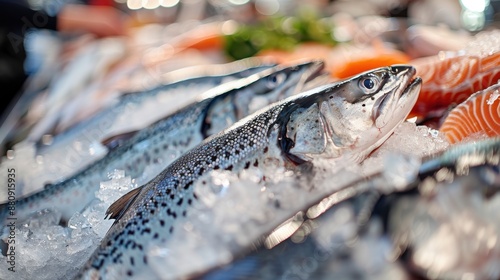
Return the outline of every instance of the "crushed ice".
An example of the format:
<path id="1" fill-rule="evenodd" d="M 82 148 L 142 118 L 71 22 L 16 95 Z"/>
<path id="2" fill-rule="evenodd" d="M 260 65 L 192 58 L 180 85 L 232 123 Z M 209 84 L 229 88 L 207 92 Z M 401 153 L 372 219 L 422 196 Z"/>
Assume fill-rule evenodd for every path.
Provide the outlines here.
<path id="1" fill-rule="evenodd" d="M 498 279 L 500 275 L 498 264 L 500 260 L 500 225 L 497 214 L 500 207 L 500 196 L 498 192 L 490 197 L 486 193 L 499 184 L 487 184 L 476 176 L 484 176 L 485 166 L 469 172 L 479 172 L 471 178 L 463 177 L 455 180 L 451 183 L 437 183 L 431 179 L 423 182 L 428 186 L 422 189 L 423 196 L 406 196 L 396 202 L 389 218 L 389 227 L 396 243 L 406 246 L 411 246 L 411 252 L 408 257 L 408 263 L 418 271 L 427 273 L 430 278 L 451 279 L 464 279 L 465 275 L 473 279 Z M 431 195 L 425 195 L 429 188 L 433 188 Z"/>
<path id="2" fill-rule="evenodd" d="M 397 128 L 394 134 L 360 167 L 363 172 L 341 171 L 343 167 L 333 168 L 331 164 L 318 167 L 321 172 L 317 172 L 313 178 L 295 178 L 295 174 L 279 169 L 266 170 L 256 169 L 247 170 L 238 175 L 227 172 L 213 172 L 207 179 L 208 185 L 197 184 L 194 189 L 200 194 L 200 201 L 188 211 L 188 218 L 170 239 L 176 241 L 149 248 L 152 266 L 158 274 L 168 271 L 169 275 L 180 276 L 187 272 L 200 271 L 230 262 L 235 257 L 235 253 L 249 249 L 255 240 L 259 240 L 263 233 L 269 233 L 284 221 L 290 218 L 290 214 L 298 212 L 319 201 L 326 196 L 374 171 L 380 171 L 381 163 L 394 159 L 407 165 L 411 171 L 418 165 L 417 158 L 445 149 L 449 145 L 440 134 L 433 138 L 428 132 L 428 128 L 405 122 Z M 76 214 L 71 218 L 67 227 L 62 227 L 53 221 L 46 226 L 30 226 L 17 229 L 16 234 L 21 244 L 36 243 L 43 246 L 19 246 L 19 278 L 53 279 L 62 279 L 72 275 L 84 264 L 114 221 L 104 219 L 106 209 L 110 204 L 133 188 L 137 186 L 136 180 L 126 177 L 122 171 L 115 171 L 111 176 L 109 181 L 103 182 L 95 200 L 80 214 Z M 399 169 L 394 168 L 385 175 L 401 182 L 411 180 L 412 172 L 395 178 Z M 0 260 L 3 269 L 6 264 L 3 255 Z M 264 176 L 271 171 L 274 176 Z M 57 236 L 56 240 L 47 236 Z M 7 275 L 0 274 L 1 279 Z"/>
<path id="3" fill-rule="evenodd" d="M 81 213 L 76 213 L 71 217 L 66 226 L 59 225 L 61 214 L 55 211 L 44 210 L 39 212 L 17 228 L 15 237 L 16 247 L 16 270 L 15 275 L 17 279 L 71 279 L 84 264 L 93 252 L 114 221 L 104 219 L 104 214 L 110 204 L 136 186 L 129 177 L 124 176 L 124 171 L 116 170 L 110 174 L 110 180 L 101 183 L 101 188 L 96 194 L 96 199 Z M 5 256 L 0 255 L 0 279 L 11 279 L 13 273 L 8 270 L 9 265 Z"/>
<path id="4" fill-rule="evenodd" d="M 6 176 L 9 174 L 8 169 L 14 169 L 16 177 L 16 197 L 21 197 L 40 190 L 48 183 L 56 183 L 70 176 L 80 168 L 101 157 L 106 153 L 106 149 L 100 144 L 95 144 L 90 146 L 89 150 L 78 150 L 73 147 L 65 147 L 54 151 L 49 154 L 37 154 L 37 150 L 34 144 L 26 142 L 20 142 L 13 147 L 2 160 L 0 167 L 0 180 L 7 181 Z M 0 192 L 0 203 L 7 201 L 7 192 Z"/>

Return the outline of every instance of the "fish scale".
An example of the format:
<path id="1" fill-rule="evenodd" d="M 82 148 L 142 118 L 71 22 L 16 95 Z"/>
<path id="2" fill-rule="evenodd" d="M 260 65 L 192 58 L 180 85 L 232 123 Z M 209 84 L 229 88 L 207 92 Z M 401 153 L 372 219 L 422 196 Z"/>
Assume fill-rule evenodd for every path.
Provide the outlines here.
<path id="1" fill-rule="evenodd" d="M 266 131 L 276 119 L 283 105 L 277 107 L 273 110 L 259 116 L 244 126 L 238 128 L 221 137 L 216 137 L 206 145 L 191 151 L 174 163 L 167 169 L 146 185 L 144 189 L 151 185 L 157 188 L 147 190 L 136 197 L 136 201 L 149 201 L 143 205 L 139 204 L 136 211 L 130 212 L 121 217 L 117 215 L 111 216 L 120 220 L 112 227 L 114 231 L 122 230 L 110 240 L 103 242 L 106 246 L 113 244 L 117 246 L 108 247 L 92 262 L 92 267 L 99 270 L 107 259 L 115 263 L 120 261 L 127 262 L 132 267 L 139 264 L 135 260 L 137 255 L 142 256 L 143 264 L 147 266 L 147 257 L 144 252 L 148 245 L 138 241 L 129 241 L 126 237 L 138 233 L 144 237 L 149 236 L 152 240 L 165 241 L 165 237 L 160 238 L 160 235 L 164 236 L 167 230 L 170 235 L 175 230 L 174 222 L 177 218 L 186 217 L 187 209 L 197 198 L 193 190 L 194 181 L 210 170 L 222 169 L 236 171 L 247 168 L 251 165 L 257 166 L 265 154 L 271 154 L 270 149 L 280 150 L 277 145 L 270 145 L 270 140 Z M 134 276 L 133 271 L 130 269 L 124 272 L 126 276 Z M 130 250 L 123 252 L 117 245 Z M 125 222 L 120 222 L 122 217 Z"/>
<path id="2" fill-rule="evenodd" d="M 145 166 L 151 165 L 152 159 L 167 161 L 168 151 L 185 150 L 202 140 L 200 136 L 196 137 L 194 126 L 201 111 L 206 107 L 201 106 L 194 108 L 190 108 L 149 128 L 118 148 L 111 150 L 107 156 L 66 180 L 60 183 L 46 186 L 44 190 L 16 201 L 16 216 L 20 219 L 27 217 L 30 212 L 47 208 L 52 208 L 57 204 L 61 212 L 63 220 L 68 220 L 75 211 L 67 208 L 76 208 L 72 205 L 76 199 L 89 203 L 94 198 L 94 194 L 99 188 L 99 182 L 105 180 L 110 172 L 115 169 L 126 170 L 128 175 L 134 178 L 140 175 L 144 170 Z M 168 144 L 168 138 L 179 137 L 182 133 L 190 135 L 184 143 Z M 166 128 L 179 132 L 169 137 L 165 134 L 159 134 L 159 132 Z M 73 197 L 70 201 L 64 199 L 57 193 L 66 193 Z M 78 208 L 84 208 L 85 204 Z"/>
<path id="3" fill-rule="evenodd" d="M 179 109 L 192 103 L 200 93 L 204 92 L 224 83 L 246 77 L 275 66 L 259 59 L 248 59 L 220 65 L 190 67 L 167 74 L 169 83 L 157 86 L 140 92 L 126 93 L 114 99 L 105 110 L 101 110 L 76 124 L 52 137 L 44 137 L 40 139 L 32 139 L 36 151 L 34 156 L 46 163 L 35 169 L 24 168 L 29 166 L 24 162 L 20 162 L 15 158 L 9 161 L 9 164 L 16 164 L 19 175 L 16 179 L 18 192 L 17 197 L 27 194 L 29 190 L 41 190 L 46 183 L 58 183 L 74 175 L 103 156 L 102 152 L 94 152 L 102 147 L 99 143 L 108 136 L 126 131 L 141 129 L 166 116 L 174 113 Z"/>
<path id="4" fill-rule="evenodd" d="M 219 109 L 240 96 L 266 96 L 271 101 L 278 100 L 282 95 L 287 96 L 296 89 L 303 77 L 312 78 L 316 76 L 323 67 L 323 63 L 315 61 L 286 67 L 277 67 L 263 71 L 244 79 L 234 81 L 215 88 L 203 94 L 198 101 L 170 116 L 144 129 L 120 146 L 110 151 L 108 155 L 96 162 L 86 169 L 65 181 L 54 185 L 49 185 L 42 191 L 16 201 L 16 216 L 18 220 L 26 219 L 31 213 L 48 208 L 54 208 L 62 214 L 62 219 L 67 221 L 74 213 L 82 210 L 94 197 L 94 193 L 99 190 L 99 182 L 107 180 L 107 174 L 115 169 L 124 170 L 128 176 L 135 178 L 140 175 L 147 167 L 155 167 L 150 176 L 154 176 L 180 155 L 199 143 L 211 133 L 219 131 L 238 118 L 238 113 L 245 115 L 249 113 L 248 103 L 236 108 L 238 112 L 229 110 L 224 114 L 223 123 L 219 123 L 221 118 L 210 118 L 220 113 Z M 4 222 L 8 212 L 7 204 L 2 204 L 0 208 L 0 220 Z M 276 76 L 283 77 L 279 80 L 269 84 L 269 80 L 275 80 Z M 206 126 L 213 127 L 212 131 L 207 132 Z M 150 178 L 140 178 L 147 182 Z"/>
<path id="5" fill-rule="evenodd" d="M 115 202 L 107 211 L 111 218 L 116 220 L 96 251 L 77 277 L 84 279 L 122 279 L 129 278 L 144 279 L 171 278 L 167 275 L 156 275 L 148 265 L 147 250 L 153 246 L 166 242 L 175 230 L 178 222 L 186 217 L 190 207 L 198 200 L 194 189 L 195 182 L 214 170 L 225 170 L 237 172 L 252 166 L 257 167 L 268 164 L 283 166 L 291 170 L 308 160 L 300 155 L 292 155 L 295 144 L 308 146 L 312 152 L 306 155 L 315 157 L 330 156 L 329 149 L 337 149 L 339 154 L 352 154 L 353 158 L 359 159 L 380 145 L 405 118 L 416 101 L 420 87 L 421 79 L 409 80 L 415 73 L 414 67 L 406 66 L 396 66 L 374 70 L 352 78 L 343 82 L 325 85 L 286 99 L 278 103 L 267 107 L 241 120 L 230 128 L 207 139 L 199 145 L 179 158 L 148 183 L 130 192 Z M 347 96 L 351 101 L 342 105 L 350 106 L 350 110 L 346 110 L 353 123 L 368 123 L 368 126 L 338 133 L 343 137 L 342 146 L 326 147 L 333 143 L 325 137 L 332 137 L 331 122 L 345 122 L 343 118 L 338 119 L 327 113 L 324 106 L 335 106 L 337 99 L 346 100 Z M 316 141 L 295 143 L 293 139 L 288 138 L 287 130 L 293 125 L 295 133 L 301 134 L 305 139 L 308 128 L 317 126 L 304 124 L 321 119 L 324 123 L 323 148 L 315 147 L 318 135 L 313 133 L 310 137 Z M 386 119 L 388 113 L 394 120 L 383 127 L 376 127 L 373 117 Z M 373 79 L 378 88 L 372 89 L 360 88 L 364 79 Z M 395 110 L 383 110 L 382 105 L 396 103 Z M 368 105 L 377 113 L 360 110 Z M 310 151 L 305 147 L 296 147 L 301 151 Z"/>

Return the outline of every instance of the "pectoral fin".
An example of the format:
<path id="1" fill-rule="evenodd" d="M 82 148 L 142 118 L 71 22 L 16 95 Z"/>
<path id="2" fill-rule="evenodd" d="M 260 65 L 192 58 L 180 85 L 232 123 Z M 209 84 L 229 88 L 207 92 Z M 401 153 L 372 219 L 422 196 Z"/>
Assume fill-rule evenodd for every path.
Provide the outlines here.
<path id="1" fill-rule="evenodd" d="M 291 115 L 290 120 L 287 125 L 287 136 L 294 141 L 293 149 L 292 147 L 289 152 L 305 160 L 310 160 L 309 155 L 322 153 L 325 149 L 326 144 L 325 131 L 323 120 L 320 116 L 318 105 L 315 104 L 305 110 L 297 110 L 297 112 Z"/>
<path id="2" fill-rule="evenodd" d="M 116 201 L 107 209 L 106 213 L 106 217 L 109 219 L 116 219 L 115 223 L 120 219 L 127 210 L 129 207 L 134 202 L 141 190 L 142 190 L 143 186 L 142 186 L 132 190 L 126 194 L 121 197 Z"/>
<path id="3" fill-rule="evenodd" d="M 136 130 L 134 131 L 126 132 L 124 133 L 115 135 L 107 138 L 101 141 L 101 144 L 105 146 L 110 150 L 114 149 L 122 145 L 126 141 L 130 139 L 139 132 Z"/>

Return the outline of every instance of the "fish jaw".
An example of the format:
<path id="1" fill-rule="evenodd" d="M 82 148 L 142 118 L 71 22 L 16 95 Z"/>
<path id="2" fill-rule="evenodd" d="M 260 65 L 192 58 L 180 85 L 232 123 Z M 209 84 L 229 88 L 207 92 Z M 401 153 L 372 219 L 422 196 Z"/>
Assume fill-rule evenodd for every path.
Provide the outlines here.
<path id="1" fill-rule="evenodd" d="M 416 101 L 420 90 L 421 78 L 412 79 L 416 71 L 412 66 L 396 65 L 366 72 L 340 83 L 336 83 L 313 89 L 302 98 L 295 101 L 295 106 L 301 108 L 288 115 L 281 121 L 287 123 L 281 138 L 287 140 L 285 151 L 292 158 L 306 161 L 316 156 L 330 158 L 334 158 L 349 154 L 357 161 L 361 160 L 374 149 L 384 142 L 399 124 L 406 118 Z M 315 120 L 313 124 L 306 120 Z M 303 125 L 307 122 L 311 125 Z"/>
<path id="2" fill-rule="evenodd" d="M 410 81 L 415 73 L 415 69 L 412 67 L 407 67 L 401 66 L 403 67 L 392 67 L 396 69 L 397 75 L 390 77 L 400 81 L 395 89 L 386 93 L 385 95 L 377 99 L 372 110 L 372 117 L 375 123 L 375 127 L 380 129 L 390 124 L 391 120 L 393 120 L 395 115 L 406 112 L 406 110 L 402 110 L 398 108 L 395 108 L 395 106 L 399 107 L 409 103 L 403 102 L 407 99 L 402 97 L 409 91 L 410 87 Z M 413 107 L 414 103 L 410 105 Z M 392 111 L 395 114 L 391 114 Z"/>
<path id="3" fill-rule="evenodd" d="M 391 135 L 398 125 L 406 119 L 416 102 L 421 88 L 422 81 L 419 77 L 412 79 L 415 74 L 415 70 L 413 67 L 401 66 L 392 67 L 397 74 L 394 76 L 397 86 L 383 96 L 376 99 L 372 110 L 373 124 L 365 129 L 358 135 L 355 143 L 351 148 L 356 161 L 360 161 L 366 157 L 369 153 L 379 146 Z"/>

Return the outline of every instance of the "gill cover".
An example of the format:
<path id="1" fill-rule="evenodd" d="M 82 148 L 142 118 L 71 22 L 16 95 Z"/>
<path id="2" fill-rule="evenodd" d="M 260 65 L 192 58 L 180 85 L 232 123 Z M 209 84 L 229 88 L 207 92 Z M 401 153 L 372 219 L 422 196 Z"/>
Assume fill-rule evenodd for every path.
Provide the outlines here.
<path id="1" fill-rule="evenodd" d="M 338 157 L 346 151 L 360 154 L 359 160 L 387 138 L 393 130 L 408 114 L 412 104 L 416 99 L 414 92 L 416 87 L 410 81 L 415 73 L 415 69 L 410 66 L 393 66 L 373 70 L 359 75 L 345 81 L 322 86 L 304 93 L 301 97 L 286 103 L 279 115 L 276 123 L 280 125 L 280 135 L 278 139 L 278 144 L 289 159 L 298 164 L 309 160 L 315 155 L 330 158 Z M 412 94 L 412 98 L 401 97 L 409 92 Z"/>

